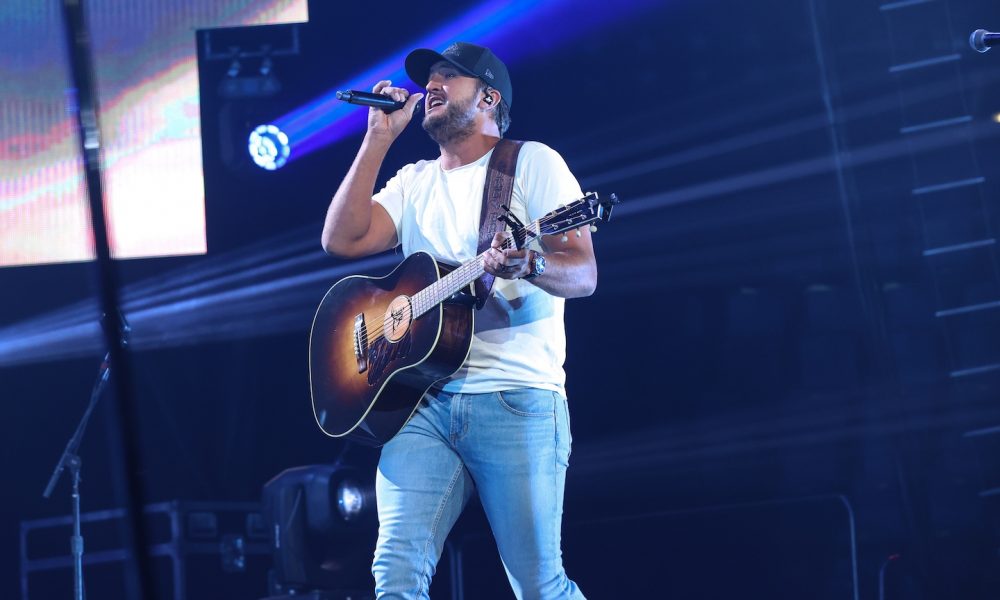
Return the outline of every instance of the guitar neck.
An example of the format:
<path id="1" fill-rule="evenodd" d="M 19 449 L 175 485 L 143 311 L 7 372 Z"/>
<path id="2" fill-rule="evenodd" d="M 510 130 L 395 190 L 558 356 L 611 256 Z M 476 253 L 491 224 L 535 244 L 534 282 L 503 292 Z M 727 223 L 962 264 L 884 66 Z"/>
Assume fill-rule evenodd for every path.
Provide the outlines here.
<path id="1" fill-rule="evenodd" d="M 479 255 L 477 258 L 465 263 L 437 281 L 411 297 L 413 318 L 417 318 L 424 314 L 463 289 L 485 273 L 481 263 L 483 255 Z"/>
<path id="2" fill-rule="evenodd" d="M 473 259 L 464 263 L 460 266 L 437 281 L 411 297 L 412 309 L 414 319 L 419 317 L 457 293 L 462 291 L 473 282 L 485 273 L 482 263 L 485 251 Z M 530 238 L 538 235 L 540 225 L 538 221 L 534 221 L 524 228 Z"/>

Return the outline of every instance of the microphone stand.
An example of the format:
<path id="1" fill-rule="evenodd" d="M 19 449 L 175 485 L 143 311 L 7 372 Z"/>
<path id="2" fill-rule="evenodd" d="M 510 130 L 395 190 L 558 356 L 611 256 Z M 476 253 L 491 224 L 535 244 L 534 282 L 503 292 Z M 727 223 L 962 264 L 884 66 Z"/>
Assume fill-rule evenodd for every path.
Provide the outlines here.
<path id="1" fill-rule="evenodd" d="M 89 403 L 74 433 L 68 442 L 55 468 L 43 494 L 44 499 L 50 497 L 64 470 L 69 467 L 72 479 L 72 514 L 73 532 L 70 545 L 73 560 L 74 578 L 74 600 L 84 600 L 85 594 L 83 581 L 82 562 L 84 547 L 84 541 L 81 533 L 80 496 L 79 486 L 81 478 L 81 461 L 78 452 L 85 431 L 91 415 L 110 378 L 110 353 L 108 353 L 101 366 L 98 377 L 92 390 Z"/>
<path id="2" fill-rule="evenodd" d="M 77 95 L 69 107 L 76 119 L 79 148 L 82 157 L 97 265 L 97 276 L 100 304 L 105 314 L 120 315 L 118 275 L 112 259 L 108 237 L 108 223 L 103 205 L 102 158 L 102 143 L 96 82 L 92 58 L 93 52 L 87 20 L 86 0 L 60 0 L 63 31 L 68 52 L 72 89 Z M 146 533 L 141 511 L 144 492 L 138 475 L 140 463 L 140 445 L 133 429 L 138 420 L 132 396 L 129 354 L 119 343 L 123 343 L 124 330 L 105 331 L 104 339 L 115 368 L 114 376 L 108 379 L 115 390 L 113 408 L 108 414 L 110 429 L 117 434 L 108 437 L 112 448 L 109 459 L 114 478 L 124 492 L 125 515 L 129 526 L 123 530 L 125 545 L 129 550 L 124 580 L 127 598 L 151 598 L 155 596 L 152 569 Z"/>
<path id="3" fill-rule="evenodd" d="M 70 545 L 74 571 L 74 600 L 84 600 L 85 594 L 82 565 L 84 542 L 81 531 L 80 498 L 79 486 L 80 482 L 81 460 L 78 453 L 89 420 L 110 379 L 111 373 L 111 351 L 105 355 L 98 376 L 92 389 L 88 405 L 74 433 L 68 442 L 50 478 L 43 495 L 46 499 L 50 497 L 64 470 L 69 467 L 72 479 L 72 514 L 73 532 Z M 119 344 L 124 349 L 129 343 L 131 328 L 119 309 L 116 315 L 117 329 L 107 313 L 102 314 L 100 323 L 108 337 L 113 338 L 115 331 L 120 332 Z"/>

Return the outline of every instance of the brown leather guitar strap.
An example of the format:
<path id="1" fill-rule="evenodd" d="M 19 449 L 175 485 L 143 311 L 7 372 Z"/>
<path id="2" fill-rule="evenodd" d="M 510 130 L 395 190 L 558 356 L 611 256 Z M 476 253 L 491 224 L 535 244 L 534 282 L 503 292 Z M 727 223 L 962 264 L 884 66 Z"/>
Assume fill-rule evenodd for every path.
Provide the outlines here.
<path id="1" fill-rule="evenodd" d="M 523 143 L 522 141 L 501 139 L 495 147 L 489 163 L 483 193 L 483 201 L 481 213 L 480 232 L 477 254 L 481 254 L 490 248 L 494 235 L 505 228 L 505 223 L 498 218 L 504 214 L 502 205 L 510 205 L 512 194 L 517 157 Z M 481 309 L 489 297 L 495 278 L 492 274 L 484 273 L 475 283 L 476 310 Z"/>

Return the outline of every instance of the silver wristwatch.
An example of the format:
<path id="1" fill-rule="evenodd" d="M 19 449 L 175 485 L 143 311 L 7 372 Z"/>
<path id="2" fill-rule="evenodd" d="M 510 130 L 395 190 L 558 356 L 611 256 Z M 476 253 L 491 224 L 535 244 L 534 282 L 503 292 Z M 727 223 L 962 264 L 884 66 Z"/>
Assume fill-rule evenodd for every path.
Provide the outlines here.
<path id="1" fill-rule="evenodd" d="M 544 273 L 546 266 L 546 261 L 544 255 L 531 249 L 531 257 L 528 259 L 531 266 L 531 269 L 529 273 L 522 278 L 528 280 L 534 279 Z"/>

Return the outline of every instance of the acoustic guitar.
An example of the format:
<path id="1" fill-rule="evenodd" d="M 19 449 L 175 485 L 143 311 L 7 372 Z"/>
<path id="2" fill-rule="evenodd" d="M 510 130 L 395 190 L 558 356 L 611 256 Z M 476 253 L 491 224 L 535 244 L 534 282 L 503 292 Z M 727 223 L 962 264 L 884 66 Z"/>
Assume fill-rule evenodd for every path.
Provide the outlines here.
<path id="1" fill-rule="evenodd" d="M 309 345 L 310 384 L 314 415 L 321 430 L 332 437 L 343 437 L 377 447 L 387 442 L 406 424 L 418 406 L 424 393 L 436 382 L 448 378 L 462 366 L 470 351 L 474 328 L 474 282 L 485 273 L 482 264 L 484 253 L 455 268 L 438 262 L 425 252 L 411 254 L 385 277 L 350 276 L 340 280 L 329 289 L 319 305 L 312 324 Z M 563 233 L 599 221 L 608 222 L 613 206 L 620 201 L 613 193 L 604 201 L 594 192 L 525 225 L 508 212 L 500 217 L 509 224 L 512 236 L 507 241 L 519 248 L 535 237 Z"/>

